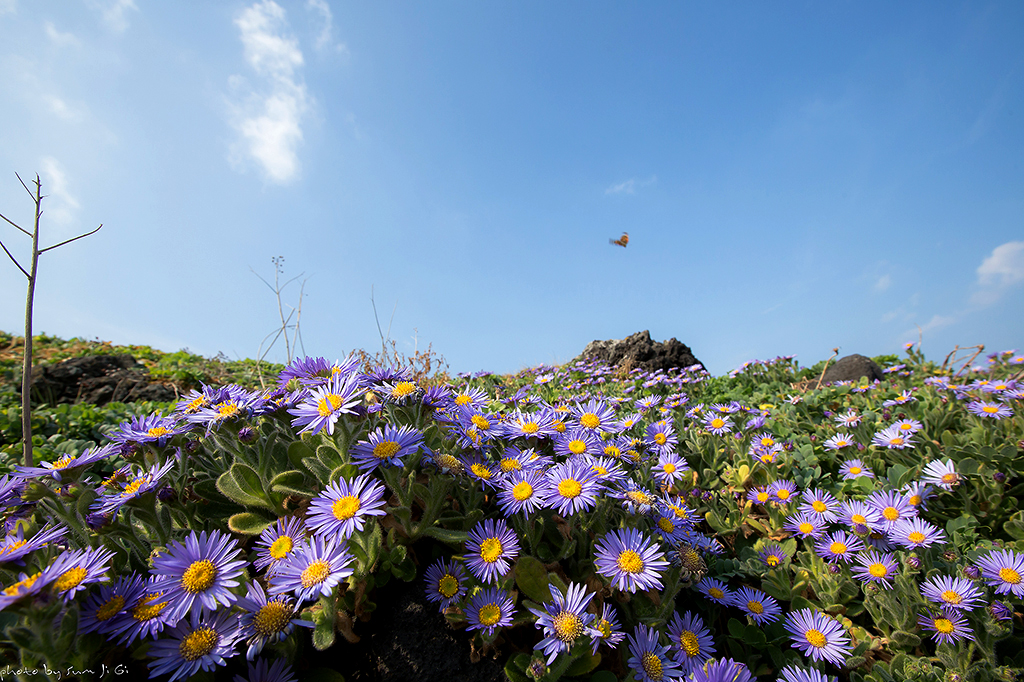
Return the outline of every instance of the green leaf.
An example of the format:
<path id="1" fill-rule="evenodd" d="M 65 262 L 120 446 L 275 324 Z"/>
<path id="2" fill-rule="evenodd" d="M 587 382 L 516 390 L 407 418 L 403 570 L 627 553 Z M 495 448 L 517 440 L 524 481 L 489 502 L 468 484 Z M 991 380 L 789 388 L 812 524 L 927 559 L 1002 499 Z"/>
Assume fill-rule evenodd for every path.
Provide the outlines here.
<path id="1" fill-rule="evenodd" d="M 342 674 L 331 668 L 324 667 L 320 667 L 303 673 L 303 679 L 307 682 L 345 682 L 345 678 Z"/>
<path id="2" fill-rule="evenodd" d="M 1024 510 L 1015 513 L 1004 523 L 1003 528 L 1007 534 L 1017 540 L 1024 540 Z"/>
<path id="3" fill-rule="evenodd" d="M 316 456 L 324 466 L 330 470 L 334 469 L 345 464 L 340 454 L 335 448 L 329 445 L 320 445 L 316 451 Z"/>
<path id="4" fill-rule="evenodd" d="M 452 545 L 461 546 L 468 540 L 469 534 L 465 531 L 458 531 L 445 529 L 433 526 L 425 529 L 422 533 L 426 536 Z"/>
<path id="5" fill-rule="evenodd" d="M 525 670 L 525 666 L 519 667 L 516 662 L 516 656 L 510 656 L 505 665 L 504 670 L 505 676 L 512 682 L 533 682 L 523 671 Z M 526 654 L 520 654 L 521 657 Z"/>
<path id="6" fill-rule="evenodd" d="M 566 676 L 571 677 L 580 676 L 588 673 L 595 669 L 601 662 L 602 658 L 601 654 L 592 655 L 589 651 L 585 651 L 581 657 L 575 659 L 565 672 Z"/>
<path id="7" fill-rule="evenodd" d="M 301 467 L 304 459 L 308 457 L 314 457 L 315 453 L 310 447 L 300 440 L 295 440 L 288 447 L 288 458 L 294 467 Z"/>
<path id="8" fill-rule="evenodd" d="M 227 522 L 229 529 L 233 532 L 245 535 L 258 535 L 274 523 L 277 519 L 267 519 L 264 515 L 248 512 L 234 514 L 229 517 Z"/>
<path id="9" fill-rule="evenodd" d="M 957 472 L 962 475 L 968 475 L 977 474 L 982 464 L 973 458 L 966 458 L 959 461 L 956 465 Z"/>
<path id="10" fill-rule="evenodd" d="M 533 600 L 541 604 L 550 601 L 552 597 L 548 586 L 549 584 L 547 571 L 539 560 L 529 555 L 522 555 L 516 563 L 514 570 L 516 584 L 524 594 Z"/>
<path id="11" fill-rule="evenodd" d="M 892 633 L 890 640 L 899 647 L 917 647 L 921 642 L 920 637 L 909 632 L 901 630 L 897 630 Z"/>
<path id="12" fill-rule="evenodd" d="M 727 628 L 731 636 L 741 641 L 745 640 L 746 626 L 737 619 L 735 618 L 730 618 L 727 624 Z"/>
<path id="13" fill-rule="evenodd" d="M 321 484 L 326 485 L 331 482 L 330 475 L 332 470 L 325 466 L 315 457 L 308 457 L 302 460 L 303 466 L 319 480 Z"/>
<path id="14" fill-rule="evenodd" d="M 617 682 L 617 678 L 614 674 L 607 670 L 603 670 L 596 673 L 591 677 L 589 682 Z"/>
<path id="15" fill-rule="evenodd" d="M 317 622 L 314 629 L 312 638 L 314 647 L 319 651 L 323 651 L 329 648 L 334 644 L 336 636 L 333 622 Z"/>
<path id="16" fill-rule="evenodd" d="M 747 625 L 745 632 L 744 641 L 749 644 L 759 648 L 763 646 L 768 642 L 763 631 L 759 626 L 753 625 Z"/>
<path id="17" fill-rule="evenodd" d="M 300 470 L 289 470 L 278 474 L 271 479 L 269 489 L 274 492 L 310 497 L 314 496 L 315 492 L 308 489 L 304 484 L 306 476 Z"/>
<path id="18" fill-rule="evenodd" d="M 239 462 L 235 462 L 230 469 L 219 477 L 217 481 L 217 487 L 220 492 L 232 500 L 244 506 L 263 508 L 274 512 L 274 507 L 266 497 L 261 480 L 256 472 L 249 466 Z"/>

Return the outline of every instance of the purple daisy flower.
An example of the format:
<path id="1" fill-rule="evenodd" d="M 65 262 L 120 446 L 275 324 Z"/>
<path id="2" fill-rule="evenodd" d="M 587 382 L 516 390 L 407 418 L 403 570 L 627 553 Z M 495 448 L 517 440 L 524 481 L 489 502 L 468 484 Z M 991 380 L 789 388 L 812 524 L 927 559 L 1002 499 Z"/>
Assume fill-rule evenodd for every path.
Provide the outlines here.
<path id="1" fill-rule="evenodd" d="M 169 459 L 161 466 L 155 465 L 149 471 L 131 467 L 128 474 L 128 480 L 120 490 L 116 489 L 107 494 L 100 495 L 90 508 L 94 511 L 101 514 L 115 514 L 125 504 L 153 490 L 161 484 L 163 478 L 176 463 L 174 459 Z"/>
<path id="2" fill-rule="evenodd" d="M 796 534 L 802 537 L 810 537 L 819 538 L 825 531 L 825 523 L 824 519 L 816 514 L 801 511 L 787 518 L 783 526 L 785 530 Z"/>
<path id="3" fill-rule="evenodd" d="M 155 659 L 150 666 L 150 678 L 170 673 L 169 682 L 182 678 L 189 678 L 200 670 L 210 671 L 225 664 L 225 659 L 238 654 L 234 647 L 242 635 L 237 616 L 226 610 L 209 613 L 206 609 L 198 608 L 191 612 L 191 617 L 187 622 L 183 620 L 171 631 L 170 636 L 158 640 L 151 644 L 148 653 Z"/>
<path id="4" fill-rule="evenodd" d="M 908 501 L 906 496 L 896 491 L 888 490 L 874 492 L 867 498 L 866 502 L 880 513 L 883 528 L 887 528 L 899 520 L 916 517 L 918 513 L 917 509 Z"/>
<path id="5" fill-rule="evenodd" d="M 774 501 L 780 504 L 787 504 L 793 499 L 796 492 L 796 485 L 789 481 L 783 480 L 779 480 L 774 482 L 769 486 L 768 491 Z"/>
<path id="6" fill-rule="evenodd" d="M 6 587 L 0 589 L 0 611 L 24 598 L 34 596 L 52 583 L 58 575 L 52 564 L 50 566 L 33 574 L 19 573 L 17 581 Z"/>
<path id="7" fill-rule="evenodd" d="M 671 646 L 660 646 L 658 631 L 641 623 L 637 625 L 633 635 L 629 637 L 629 649 L 631 656 L 627 664 L 636 674 L 633 678 L 639 682 L 674 682 L 683 680 L 684 672 L 674 658 L 670 657 Z"/>
<path id="8" fill-rule="evenodd" d="M 355 558 L 347 551 L 346 542 L 314 536 L 310 540 L 299 545 L 287 558 L 282 561 L 274 575 L 270 577 L 269 592 L 273 595 L 293 593 L 300 603 L 314 600 L 322 596 L 331 594 L 335 586 L 355 571 L 351 566 Z"/>
<path id="9" fill-rule="evenodd" d="M 87 585 L 107 580 L 107 572 L 110 568 L 109 562 L 115 556 L 114 552 L 104 548 L 88 548 L 63 553 L 55 560 L 53 567 L 58 576 L 54 581 L 53 588 L 66 604 L 75 598 L 76 594 L 85 589 Z"/>
<path id="10" fill-rule="evenodd" d="M 590 400 L 585 404 L 572 407 L 572 413 L 580 427 L 597 433 L 617 431 L 617 425 L 615 421 L 614 411 L 604 402 L 597 400 Z"/>
<path id="11" fill-rule="evenodd" d="M 22 557 L 62 537 L 68 532 L 68 527 L 61 525 L 50 527 L 45 527 L 38 532 L 30 539 L 26 540 L 24 536 L 24 527 L 19 523 L 16 532 L 4 538 L 0 546 L 0 564 L 17 561 L 20 566 Z"/>
<path id="12" fill-rule="evenodd" d="M 990 552 L 976 562 L 988 584 L 996 588 L 996 594 L 1002 594 L 1010 593 L 1019 598 L 1024 597 L 1024 554 L 1019 554 L 1011 550 L 999 550 Z"/>
<path id="13" fill-rule="evenodd" d="M 530 612 L 537 616 L 536 627 L 543 628 L 544 637 L 534 648 L 546 655 L 548 665 L 552 664 L 560 653 L 569 653 L 579 638 L 585 636 L 592 636 L 590 625 L 595 618 L 594 614 L 587 613 L 586 609 L 594 595 L 593 591 L 588 593 L 585 586 L 570 582 L 564 595 L 555 585 L 548 585 L 553 601 L 544 603 L 541 609 L 528 608 Z"/>
<path id="14" fill-rule="evenodd" d="M 676 611 L 668 625 L 668 634 L 675 659 L 686 673 L 699 667 L 717 651 L 709 630 L 698 616 L 688 611 L 681 616 Z"/>
<path id="15" fill-rule="evenodd" d="M 704 429 L 715 435 L 723 435 L 732 431 L 732 424 L 730 420 L 727 416 L 715 415 L 709 415 L 705 418 L 704 425 Z"/>
<path id="16" fill-rule="evenodd" d="M 763 547 L 758 553 L 763 564 L 770 569 L 782 566 L 789 557 L 789 556 L 779 543 L 772 542 Z"/>
<path id="17" fill-rule="evenodd" d="M 534 412 L 524 412 L 518 409 L 508 416 L 505 426 L 507 438 L 533 438 L 542 439 L 551 438 L 556 432 L 553 425 L 553 421 L 549 414 L 540 411 Z"/>
<path id="18" fill-rule="evenodd" d="M 857 426 L 861 423 L 862 417 L 857 414 L 855 410 L 850 409 L 846 413 L 833 417 L 836 424 L 849 428 L 853 428 Z"/>
<path id="19" fill-rule="evenodd" d="M 798 509 L 802 512 L 812 513 L 817 515 L 823 520 L 831 523 L 838 519 L 837 513 L 840 503 L 833 495 L 824 490 L 811 488 L 805 491 L 801 494 L 801 504 Z"/>
<path id="20" fill-rule="evenodd" d="M 153 560 L 151 573 L 155 578 L 153 589 L 164 592 L 164 597 L 172 603 L 168 616 L 175 623 L 191 610 L 196 600 L 211 611 L 217 609 L 218 603 L 228 607 L 238 599 L 229 589 L 240 584 L 234 578 L 244 575 L 248 563 L 234 538 L 215 530 L 208 534 L 204 531 L 198 535 L 194 531 L 186 538 L 185 545 L 172 540 L 166 554 L 161 554 Z"/>
<path id="21" fill-rule="evenodd" d="M 843 562 L 850 563 L 853 559 L 854 554 L 864 549 L 864 544 L 859 538 L 845 531 L 840 530 L 827 535 L 815 543 L 815 552 L 824 560 L 831 563 Z"/>
<path id="22" fill-rule="evenodd" d="M 592 654 L 595 655 L 601 643 L 606 643 L 611 649 L 616 649 L 618 645 L 625 637 L 617 618 L 614 609 L 610 603 L 606 602 L 602 605 L 601 613 L 596 617 L 590 632 L 592 639 Z"/>
<path id="23" fill-rule="evenodd" d="M 505 590 L 494 587 L 490 587 L 481 591 L 471 599 L 466 611 L 468 630 L 480 630 L 488 636 L 493 635 L 497 628 L 511 625 L 514 613 L 514 602 Z"/>
<path id="24" fill-rule="evenodd" d="M 930 462 L 926 465 L 922 474 L 922 482 L 932 484 L 947 490 L 952 490 L 960 481 L 960 476 L 957 472 L 954 465 L 951 460 L 948 459 L 943 462 L 938 460 Z"/>
<path id="25" fill-rule="evenodd" d="M 533 513 L 544 507 L 551 492 L 549 483 L 542 470 L 536 469 L 514 472 L 503 479 L 502 486 L 497 495 L 497 500 L 503 514 L 508 517 L 520 512 L 528 517 Z"/>
<path id="26" fill-rule="evenodd" d="M 1013 416 L 1013 411 L 1005 404 L 980 401 L 975 401 L 967 404 L 967 410 L 972 413 L 980 417 L 991 418 L 999 420 Z"/>
<path id="27" fill-rule="evenodd" d="M 511 569 L 513 563 L 519 553 L 518 537 L 503 519 L 487 519 L 478 524 L 470 533 L 465 545 L 466 562 L 470 572 L 484 583 L 496 583 L 500 577 L 504 577 Z"/>
<path id="28" fill-rule="evenodd" d="M 853 526 L 870 527 L 876 527 L 881 526 L 882 517 L 879 511 L 873 506 L 865 502 L 854 500 L 850 500 L 840 504 L 839 517 L 845 524 Z"/>
<path id="29" fill-rule="evenodd" d="M 920 588 L 924 598 L 939 604 L 946 609 L 952 609 L 960 611 L 973 610 L 985 604 L 983 592 L 968 579 L 938 575 L 930 578 Z"/>
<path id="30" fill-rule="evenodd" d="M 122 577 L 112 584 L 101 584 L 98 591 L 91 594 L 81 608 L 79 619 L 79 634 L 82 635 L 93 632 L 109 635 L 118 623 L 118 617 L 124 614 L 127 609 L 138 601 L 139 597 L 145 594 L 148 582 L 145 578 L 136 574 L 130 574 Z"/>
<path id="31" fill-rule="evenodd" d="M 707 661 L 703 666 L 694 669 L 688 681 L 692 682 L 754 682 L 754 679 L 748 667 L 730 658 L 725 659 Z"/>
<path id="32" fill-rule="evenodd" d="M 175 436 L 191 431 L 194 425 L 182 420 L 180 414 L 173 414 L 166 416 L 156 413 L 146 416 L 137 416 L 126 422 L 122 422 L 116 431 L 112 432 L 109 437 L 113 444 L 122 445 L 130 443 L 145 444 L 153 443 L 158 447 L 164 447 L 168 441 Z"/>
<path id="33" fill-rule="evenodd" d="M 658 545 L 635 528 L 615 529 L 601 538 L 595 546 L 595 565 L 597 572 L 608 578 L 617 589 L 631 592 L 662 587 L 660 575 L 669 565 Z"/>
<path id="34" fill-rule="evenodd" d="M 839 667 L 843 666 L 851 651 L 849 646 L 850 640 L 841 624 L 826 615 L 816 612 L 811 609 L 795 610 L 786 615 L 786 629 L 790 634 L 794 647 L 815 661 L 826 660 Z"/>
<path id="35" fill-rule="evenodd" d="M 841 465 L 839 472 L 844 480 L 851 480 L 862 477 L 875 478 L 874 473 L 868 468 L 864 464 L 860 459 L 854 459 L 845 462 Z"/>
<path id="36" fill-rule="evenodd" d="M 289 517 L 279 518 L 277 522 L 263 531 L 255 545 L 257 557 L 253 565 L 259 570 L 266 569 L 268 577 L 274 573 L 282 560 L 286 559 L 297 546 L 305 541 L 307 537 L 302 517 Z"/>
<path id="37" fill-rule="evenodd" d="M 122 616 L 118 617 L 111 627 L 111 635 L 116 636 L 121 644 L 129 645 L 138 639 L 155 638 L 168 625 L 174 625 L 169 616 L 168 607 L 170 603 L 164 596 L 163 592 L 153 588 L 158 579 L 150 578 L 146 583 L 145 588 L 134 602 L 130 604 Z"/>
<path id="38" fill-rule="evenodd" d="M 772 493 L 768 486 L 761 486 L 750 489 L 747 493 L 747 499 L 754 504 L 765 505 L 772 499 Z"/>
<path id="39" fill-rule="evenodd" d="M 347 539 L 356 531 L 362 531 L 367 517 L 385 515 L 384 507 L 384 486 L 375 481 L 371 481 L 369 474 L 364 474 L 350 481 L 340 479 L 329 484 L 321 494 L 311 500 L 305 524 L 314 534 L 322 536 L 332 536 Z"/>
<path id="40" fill-rule="evenodd" d="M 109 458 L 117 450 L 112 444 L 97 448 L 90 448 L 79 455 L 64 454 L 53 462 L 42 462 L 40 467 L 32 467 L 16 466 L 15 471 L 11 475 L 12 479 L 33 478 L 43 476 L 49 476 L 61 483 L 64 477 L 69 475 L 73 478 L 75 474 L 93 463 Z"/>
<path id="41" fill-rule="evenodd" d="M 570 458 L 587 454 L 596 456 L 602 454 L 603 446 L 600 437 L 597 432 L 585 428 L 581 426 L 573 426 L 564 433 L 555 436 L 553 442 L 553 448 L 555 455 Z"/>
<path id="42" fill-rule="evenodd" d="M 889 589 L 892 585 L 898 568 L 895 556 L 889 553 L 881 554 L 873 549 L 858 553 L 855 557 L 856 565 L 851 568 L 851 572 L 855 578 L 866 583 L 873 583 L 885 589 Z"/>
<path id="43" fill-rule="evenodd" d="M 927 509 L 927 501 L 933 494 L 933 488 L 924 482 L 913 482 L 900 491 L 905 496 L 908 503 L 917 510 Z"/>
<path id="44" fill-rule="evenodd" d="M 278 375 L 278 387 L 284 388 L 291 379 L 296 379 L 299 384 L 308 387 L 313 387 L 325 385 L 336 376 L 346 377 L 355 373 L 360 365 L 360 361 L 354 354 L 350 354 L 344 361 L 331 363 L 322 357 L 309 357 L 297 358 Z"/>
<path id="45" fill-rule="evenodd" d="M 716 578 L 709 577 L 705 577 L 696 585 L 697 589 L 714 602 L 723 605 L 731 605 L 732 593 L 724 582 Z"/>
<path id="46" fill-rule="evenodd" d="M 894 524 L 886 531 L 889 538 L 895 544 L 912 549 L 929 546 L 937 542 L 944 542 L 946 538 L 945 534 L 942 530 L 920 518 L 902 519 Z"/>
<path id="47" fill-rule="evenodd" d="M 953 609 L 943 609 L 939 613 L 919 614 L 918 621 L 919 626 L 934 633 L 932 637 L 938 644 L 956 644 L 965 639 L 974 640 L 974 635 L 963 614 Z"/>
<path id="48" fill-rule="evenodd" d="M 585 460 L 573 459 L 551 467 L 545 474 L 549 483 L 548 506 L 557 511 L 562 517 L 569 517 L 580 511 L 589 511 L 595 507 L 600 489 L 596 474 Z"/>
<path id="49" fill-rule="evenodd" d="M 732 605 L 743 610 L 756 624 L 763 625 L 776 621 L 781 613 L 781 609 L 776 600 L 759 590 L 744 586 L 738 589 L 732 596 Z"/>
<path id="50" fill-rule="evenodd" d="M 252 661 L 267 644 L 274 644 L 285 640 L 296 626 L 313 628 L 315 623 L 298 618 L 297 606 L 284 595 L 279 595 L 269 600 L 260 583 L 254 581 L 248 584 L 247 596 L 238 600 L 238 606 L 243 610 L 239 622 L 242 629 L 242 636 L 248 639 L 247 660 Z"/>
<path id="51" fill-rule="evenodd" d="M 649 425 L 646 430 L 647 437 L 645 444 L 662 455 L 673 454 L 678 444 L 678 438 L 674 432 L 674 428 L 670 420 L 664 419 L 655 422 Z"/>
<path id="52" fill-rule="evenodd" d="M 356 414 L 356 408 L 361 402 L 362 389 L 356 375 L 347 375 L 339 373 L 332 376 L 325 385 L 314 387 L 303 401 L 287 412 L 295 417 L 292 421 L 292 426 L 296 428 L 301 427 L 300 433 L 309 431 L 315 434 L 325 429 L 329 435 L 333 434 L 335 423 L 344 414 Z"/>
<path id="53" fill-rule="evenodd" d="M 396 428 L 389 424 L 370 433 L 367 440 L 358 442 L 350 448 L 349 453 L 351 459 L 361 471 L 370 472 L 380 466 L 402 466 L 401 458 L 415 452 L 423 443 L 423 434 L 412 427 L 406 425 Z"/>
<path id="54" fill-rule="evenodd" d="M 631 478 L 625 481 L 620 487 L 611 493 L 611 497 L 620 500 L 624 509 L 631 514 L 644 516 L 652 512 L 659 501 L 657 495 L 642 487 Z"/>
<path id="55" fill-rule="evenodd" d="M 825 441 L 822 446 L 828 450 L 838 451 L 839 450 L 848 447 L 856 447 L 857 443 L 849 434 L 843 433 L 838 433 Z"/>
<path id="56" fill-rule="evenodd" d="M 691 470 L 683 459 L 673 452 L 664 452 L 659 455 L 658 463 L 652 469 L 651 473 L 660 485 L 667 486 L 671 486 L 682 479 L 685 474 Z"/>
<path id="57" fill-rule="evenodd" d="M 461 601 L 467 590 L 466 577 L 461 565 L 454 561 L 450 560 L 439 559 L 425 571 L 426 597 L 430 601 L 439 603 L 440 610 L 443 611 Z"/>
<path id="58" fill-rule="evenodd" d="M 911 435 L 906 433 L 895 426 L 890 426 L 878 432 L 873 436 L 871 444 L 880 447 L 884 447 L 888 449 L 900 449 L 911 448 L 915 445 L 911 439 Z"/>
<path id="59" fill-rule="evenodd" d="M 896 429 L 908 435 L 912 435 L 923 429 L 923 423 L 914 419 L 905 418 L 897 421 L 892 424 L 892 428 Z"/>

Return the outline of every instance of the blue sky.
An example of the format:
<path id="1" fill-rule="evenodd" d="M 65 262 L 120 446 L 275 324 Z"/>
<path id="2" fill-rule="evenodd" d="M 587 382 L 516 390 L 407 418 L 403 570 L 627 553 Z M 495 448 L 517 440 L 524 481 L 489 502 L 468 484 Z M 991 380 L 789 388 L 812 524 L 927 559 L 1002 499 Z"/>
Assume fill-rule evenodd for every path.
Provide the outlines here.
<path id="1" fill-rule="evenodd" d="M 306 353 L 336 358 L 355 348 L 379 348 L 370 290 L 382 323 L 406 354 L 432 343 L 455 371 L 507 371 L 570 360 L 589 342 L 649 329 L 655 339 L 679 338 L 717 376 L 750 359 L 789 354 L 810 365 L 832 353 L 894 354 L 921 332 L 925 354 L 940 361 L 957 343 L 1004 351 L 1024 344 L 1024 3 L 990 3 L 694 3 L 520 2 L 345 3 L 326 0 L 239 2 L 120 0 L 0 1 L 0 213 L 30 227 L 32 206 L 14 174 L 44 182 L 43 245 L 104 225 L 99 233 L 41 256 L 35 331 L 250 358 L 278 323 L 275 297 L 251 270 L 272 278 L 271 256 L 283 256 L 285 278 L 305 273 L 302 332 Z M 0 271 L 0 330 L 23 330 L 25 278 L 5 256 Z M 0 223 L 0 239 L 26 265 L 29 239 Z M 626 229 L 632 238 L 626 250 L 608 243 Z M 284 291 L 285 304 L 298 303 L 298 281 Z"/>

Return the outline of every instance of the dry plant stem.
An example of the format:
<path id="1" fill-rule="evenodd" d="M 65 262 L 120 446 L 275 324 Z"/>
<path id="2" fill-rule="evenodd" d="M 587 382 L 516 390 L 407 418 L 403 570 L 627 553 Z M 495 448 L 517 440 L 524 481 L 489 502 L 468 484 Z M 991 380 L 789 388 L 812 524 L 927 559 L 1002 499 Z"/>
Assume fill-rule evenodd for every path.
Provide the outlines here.
<path id="1" fill-rule="evenodd" d="M 35 204 L 34 227 L 31 233 L 1 214 L 0 218 L 32 238 L 32 252 L 30 268 L 27 272 L 2 243 L 0 245 L 14 263 L 28 279 L 25 320 L 25 345 L 23 359 L 22 400 L 23 461 L 25 466 L 33 466 L 31 423 L 31 379 L 32 357 L 32 316 L 38 261 L 39 256 L 46 252 L 95 233 L 103 227 L 101 223 L 96 229 L 42 249 L 39 248 L 39 231 L 40 219 L 43 212 L 41 208 L 42 201 L 45 196 L 41 192 L 41 182 L 37 173 L 34 183 L 36 192 L 31 191 L 18 174 L 15 175 Z"/>
<path id="2" fill-rule="evenodd" d="M 283 257 L 273 257 L 272 261 L 275 267 L 275 282 L 273 286 L 259 275 L 254 269 L 250 267 L 251 271 L 275 293 L 282 327 L 271 332 L 262 340 L 257 352 L 256 369 L 261 388 L 266 389 L 262 375 L 261 364 L 263 360 L 283 334 L 285 340 L 287 361 L 290 365 L 292 359 L 292 348 L 295 344 L 296 337 L 301 342 L 300 322 L 302 299 L 304 292 L 304 286 L 308 279 L 303 281 L 300 287 L 299 303 L 297 308 L 289 306 L 292 310 L 286 318 L 283 313 L 283 304 L 281 294 L 286 287 L 304 274 L 300 274 L 281 285 L 279 279 L 282 268 Z M 296 322 L 291 340 L 287 334 L 292 314 L 296 314 Z M 263 345 L 272 334 L 274 338 L 264 352 Z M 302 347 L 304 353 L 304 343 Z"/>
<path id="3" fill-rule="evenodd" d="M 954 376 L 954 378 L 958 377 L 962 371 L 963 372 L 984 350 L 984 344 L 979 345 L 970 347 L 968 348 L 977 348 L 976 352 L 971 356 L 957 372 Z"/>
<path id="4" fill-rule="evenodd" d="M 826 371 L 831 360 L 835 358 L 838 354 L 839 348 L 833 348 L 833 355 L 828 359 L 826 361 L 825 365 L 819 378 L 816 385 L 815 390 L 820 389 L 823 378 Z"/>
<path id="5" fill-rule="evenodd" d="M 955 357 L 960 348 L 959 345 L 956 345 L 953 351 L 950 352 L 946 357 L 941 367 L 941 371 L 946 371 L 947 366 L 951 364 L 951 359 L 953 365 L 956 362 Z"/>

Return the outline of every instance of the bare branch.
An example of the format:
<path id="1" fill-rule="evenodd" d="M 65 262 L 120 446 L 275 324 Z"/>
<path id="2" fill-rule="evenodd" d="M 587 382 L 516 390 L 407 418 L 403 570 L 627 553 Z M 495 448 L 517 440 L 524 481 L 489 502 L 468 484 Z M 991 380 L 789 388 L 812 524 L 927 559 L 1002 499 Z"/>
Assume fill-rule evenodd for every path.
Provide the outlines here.
<path id="1" fill-rule="evenodd" d="M 272 292 L 275 291 L 272 285 L 271 285 L 260 275 L 250 266 L 250 270 L 262 281 L 265 283 Z"/>
<path id="2" fill-rule="evenodd" d="M 837 347 L 833 349 L 833 355 L 827 360 L 820 376 L 817 382 L 815 389 L 816 390 L 820 389 L 823 378 L 830 362 L 838 355 L 839 348 Z"/>
<path id="3" fill-rule="evenodd" d="M 23 187 L 29 194 L 33 201 L 36 201 L 36 197 L 27 186 L 22 179 L 18 173 L 16 173 L 16 176 Z M 37 173 L 36 183 L 38 187 L 39 182 L 39 178 Z"/>
<path id="4" fill-rule="evenodd" d="M 0 247 L 2 247 L 4 251 L 11 259 L 14 263 L 23 273 L 27 278 L 31 280 L 31 276 L 17 261 L 2 242 L 0 242 Z"/>
<path id="5" fill-rule="evenodd" d="M 89 236 L 96 233 L 102 228 L 103 224 L 100 224 L 97 228 L 89 232 L 64 241 L 62 242 L 43 249 L 39 251 L 39 254 L 45 253 L 45 252 L 59 247 L 74 241 L 81 238 Z"/>
<path id="6" fill-rule="evenodd" d="M 374 288 L 371 283 L 371 304 L 373 308 L 376 325 L 381 339 L 382 347 L 382 353 L 386 354 L 385 338 L 382 330 L 381 329 L 376 309 L 374 297 Z"/>
<path id="7" fill-rule="evenodd" d="M 0 218 L 1 218 L 8 223 L 18 229 L 25 234 L 30 237 L 32 237 L 32 233 L 29 232 L 1 214 L 0 213 Z"/>

